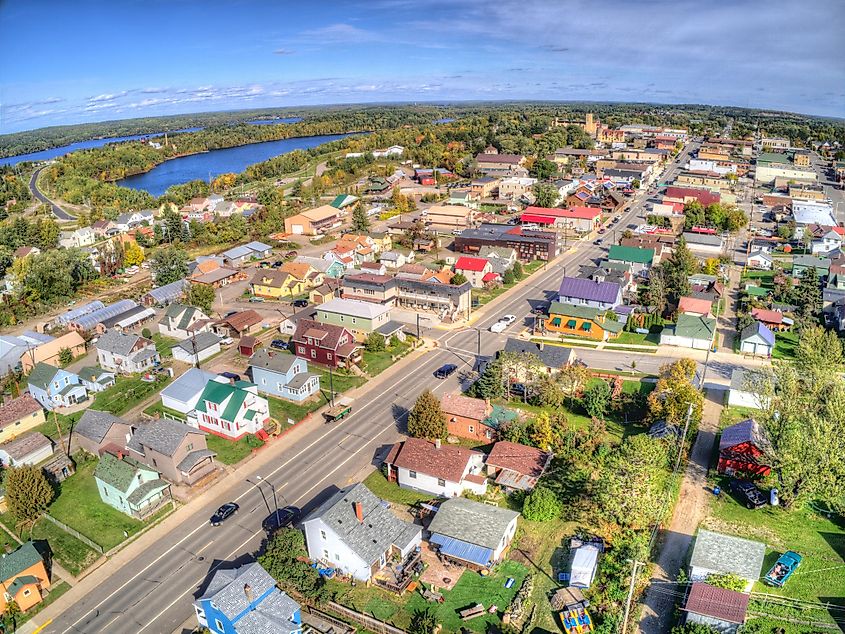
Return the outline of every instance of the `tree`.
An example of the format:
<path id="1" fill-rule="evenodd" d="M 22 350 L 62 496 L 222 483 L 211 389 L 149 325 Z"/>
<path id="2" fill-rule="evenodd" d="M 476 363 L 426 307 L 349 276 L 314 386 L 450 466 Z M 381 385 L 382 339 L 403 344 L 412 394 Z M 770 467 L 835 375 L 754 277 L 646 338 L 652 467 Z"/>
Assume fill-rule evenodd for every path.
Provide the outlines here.
<path id="1" fill-rule="evenodd" d="M 555 493 L 550 489 L 543 486 L 538 486 L 526 497 L 522 512 L 524 518 L 531 521 L 538 521 L 542 522 L 554 520 L 560 517 L 562 506 Z"/>
<path id="2" fill-rule="evenodd" d="M 584 394 L 583 399 L 584 408 L 591 417 L 603 419 L 611 400 L 611 389 L 607 382 L 603 380 L 599 380 L 589 387 L 587 389 Z"/>
<path id="3" fill-rule="evenodd" d="M 124 264 L 127 266 L 138 266 L 144 261 L 145 257 L 144 251 L 134 240 L 127 243 L 124 249 Z"/>
<path id="4" fill-rule="evenodd" d="M 563 391 L 571 401 L 583 389 L 590 377 L 589 371 L 582 364 L 572 364 L 561 369 L 558 375 L 558 381 Z"/>
<path id="5" fill-rule="evenodd" d="M 535 160 L 530 171 L 532 175 L 541 181 L 546 180 L 554 174 L 558 172 L 558 165 L 552 161 L 544 158 L 540 158 Z"/>
<path id="6" fill-rule="evenodd" d="M 4 625 L 8 626 L 4 630 L 5 633 L 7 631 L 12 632 L 16 631 L 17 618 L 22 612 L 22 611 L 16 601 L 13 600 L 7 604 L 2 616 Z"/>
<path id="7" fill-rule="evenodd" d="M 272 535 L 263 554 L 258 557 L 258 561 L 261 565 L 279 584 L 283 589 L 294 590 L 302 594 L 313 601 L 320 603 L 328 598 L 324 580 L 315 569 L 306 562 L 307 554 L 303 532 L 293 528 L 281 528 Z"/>
<path id="8" fill-rule="evenodd" d="M 718 574 L 720 573 L 711 573 L 706 576 L 705 581 L 708 585 L 718 588 L 730 590 L 737 592 L 744 592 L 746 584 L 745 580 L 736 574 L 730 573 Z"/>
<path id="9" fill-rule="evenodd" d="M 794 303 L 798 306 L 798 313 L 802 320 L 807 321 L 813 321 L 818 318 L 822 307 L 822 293 L 818 273 L 815 267 L 809 267 L 803 271 L 798 285 L 793 292 Z"/>
<path id="10" fill-rule="evenodd" d="M 552 427 L 550 415 L 546 412 L 540 412 L 531 425 L 530 437 L 533 444 L 540 449 L 547 451 L 550 449 L 554 441 L 554 431 Z"/>
<path id="11" fill-rule="evenodd" d="M 200 309 L 207 315 L 211 314 L 215 297 L 215 291 L 212 286 L 204 284 L 196 284 L 190 283 L 186 292 L 184 300 L 189 305 L 194 306 Z"/>
<path id="12" fill-rule="evenodd" d="M 450 284 L 458 286 L 461 285 L 466 284 L 468 281 L 465 275 L 461 273 L 455 273 L 450 279 Z"/>
<path id="13" fill-rule="evenodd" d="M 513 270 L 509 269 L 504 272 L 502 280 L 505 285 L 512 285 L 516 280 Z"/>
<path id="14" fill-rule="evenodd" d="M 70 348 L 64 347 L 59 350 L 59 362 L 62 367 L 66 366 L 73 361 L 73 354 Z"/>
<path id="15" fill-rule="evenodd" d="M 363 233 L 368 233 L 370 230 L 370 221 L 367 215 L 365 206 L 362 200 L 358 202 L 353 210 L 351 224 L 351 229 L 356 232 Z"/>
<path id="16" fill-rule="evenodd" d="M 54 491 L 40 468 L 32 465 L 24 465 L 16 467 L 10 467 L 6 472 L 4 481 L 9 509 L 19 522 L 33 522 L 44 512 L 54 498 Z"/>
<path id="17" fill-rule="evenodd" d="M 411 437 L 433 439 L 445 437 L 448 433 L 445 416 L 438 399 L 428 388 L 420 394 L 408 417 L 408 432 Z"/>
<path id="18" fill-rule="evenodd" d="M 523 265 L 521 261 L 515 260 L 514 265 L 513 263 L 512 270 L 514 275 L 517 280 L 521 280 L 525 274 Z"/>
<path id="19" fill-rule="evenodd" d="M 677 625 L 672 628 L 671 634 L 719 634 L 719 631 L 703 623 L 697 623 L 689 622 L 683 625 Z M 745 632 L 748 631 L 744 625 L 741 631 Z M 766 634 L 772 634 L 771 632 Z"/>
<path id="20" fill-rule="evenodd" d="M 162 286 L 183 279 L 187 276 L 189 271 L 188 262 L 188 255 L 184 250 L 174 247 L 167 247 L 156 252 L 151 261 L 151 269 L 153 278 L 156 284 Z"/>
<path id="21" fill-rule="evenodd" d="M 141 333 L 142 337 L 149 339 L 152 337 L 152 333 L 150 329 L 146 327 L 144 328 L 143 328 Z"/>
<path id="22" fill-rule="evenodd" d="M 437 626 L 437 618 L 435 612 L 429 608 L 422 610 L 416 610 L 413 614 L 408 627 L 409 634 L 433 634 Z"/>
<path id="23" fill-rule="evenodd" d="M 559 197 L 559 192 L 557 188 L 550 184 L 544 183 L 539 183 L 534 186 L 533 190 L 536 198 L 535 202 L 536 206 L 549 208 L 555 205 Z"/>
<path id="24" fill-rule="evenodd" d="M 566 393 L 555 376 L 547 374 L 541 377 L 536 386 L 537 397 L 541 405 L 547 407 L 559 408 L 563 405 L 566 398 Z"/>
<path id="25" fill-rule="evenodd" d="M 370 352 L 382 352 L 386 350 L 386 343 L 385 338 L 381 333 L 373 332 L 368 335 L 365 344 L 365 349 Z"/>
<path id="26" fill-rule="evenodd" d="M 478 398 L 489 399 L 501 398 L 504 392 L 503 383 L 502 364 L 498 359 L 494 359 L 487 364 L 479 378 L 475 381 L 468 391 L 468 395 Z"/>
<path id="27" fill-rule="evenodd" d="M 691 405 L 692 409 L 691 422 L 697 423 L 701 418 L 704 400 L 702 392 L 693 384 L 697 370 L 696 361 L 686 358 L 661 367 L 659 380 L 647 400 L 649 416 L 652 420 L 665 420 L 669 425 L 684 426 Z"/>

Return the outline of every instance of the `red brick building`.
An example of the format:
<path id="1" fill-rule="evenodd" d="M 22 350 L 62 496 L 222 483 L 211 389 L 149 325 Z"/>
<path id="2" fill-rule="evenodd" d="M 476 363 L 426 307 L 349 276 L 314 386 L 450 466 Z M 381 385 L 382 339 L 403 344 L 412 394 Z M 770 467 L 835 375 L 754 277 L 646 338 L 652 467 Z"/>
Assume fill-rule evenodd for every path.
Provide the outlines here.
<path id="1" fill-rule="evenodd" d="M 458 394 L 446 394 L 441 401 L 441 407 L 446 417 L 448 433 L 458 437 L 487 442 L 496 439 L 496 429 L 484 423 L 493 412 L 492 406 L 487 400 L 468 397 Z"/>
<path id="2" fill-rule="evenodd" d="M 360 345 L 355 342 L 354 335 L 347 329 L 343 327 L 329 324 L 325 324 L 312 320 L 300 319 L 295 332 L 291 340 L 292 350 L 296 356 L 302 357 L 310 362 L 332 367 L 349 367 L 357 363 L 360 359 Z"/>

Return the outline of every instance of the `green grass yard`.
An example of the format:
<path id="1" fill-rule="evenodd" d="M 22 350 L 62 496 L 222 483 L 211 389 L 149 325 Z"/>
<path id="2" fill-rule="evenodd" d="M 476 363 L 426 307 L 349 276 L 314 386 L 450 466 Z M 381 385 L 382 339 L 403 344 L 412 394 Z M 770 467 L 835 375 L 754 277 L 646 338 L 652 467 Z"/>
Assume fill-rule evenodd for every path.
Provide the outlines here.
<path id="1" fill-rule="evenodd" d="M 437 497 L 433 495 L 402 488 L 395 482 L 388 482 L 382 471 L 378 469 L 370 474 L 363 482 L 373 494 L 390 502 L 407 506 L 412 506 L 420 502 L 427 502 Z"/>
<path id="2" fill-rule="evenodd" d="M 411 341 L 401 342 L 401 343 L 382 352 L 371 352 L 364 350 L 363 357 L 366 373 L 372 377 L 376 376 L 388 368 L 411 350 Z"/>
<path id="3" fill-rule="evenodd" d="M 49 545 L 55 560 L 71 574 L 75 576 L 93 564 L 98 559 L 100 555 L 84 543 L 46 519 L 40 519 L 31 527 L 16 527 L 14 518 L 8 513 L 4 513 L 0 518 L 4 525 L 15 531 L 19 538 L 23 541 L 30 539 L 47 541 Z"/>
<path id="4" fill-rule="evenodd" d="M 775 334 L 776 342 L 772 355 L 773 359 L 786 360 L 794 359 L 797 351 L 798 341 L 798 334 L 794 332 L 782 332 Z"/>
<path id="5" fill-rule="evenodd" d="M 90 407 L 93 409 L 110 412 L 116 415 L 120 415 L 128 411 L 153 394 L 161 391 L 170 381 L 170 377 L 165 374 L 158 374 L 154 382 L 146 382 L 141 380 L 141 375 L 125 376 L 117 377 L 115 385 L 108 388 L 96 394 Z"/>
<path id="6" fill-rule="evenodd" d="M 162 358 L 168 358 L 172 357 L 172 348 L 179 342 L 177 339 L 165 336 L 157 332 L 152 334 L 152 340 L 154 341 L 156 349 Z"/>
<path id="7" fill-rule="evenodd" d="M 229 440 L 214 434 L 207 434 L 206 440 L 208 448 L 217 453 L 216 459 L 221 462 L 228 465 L 236 464 L 248 456 L 255 449 L 261 447 L 264 443 L 258 438 L 251 435 L 247 435 L 236 441 Z"/>
<path id="8" fill-rule="evenodd" d="M 656 346 L 659 344 L 660 334 L 659 332 L 650 332 L 647 334 L 623 331 L 616 338 L 611 340 L 610 343 L 619 344 L 625 344 L 648 345 Z"/>

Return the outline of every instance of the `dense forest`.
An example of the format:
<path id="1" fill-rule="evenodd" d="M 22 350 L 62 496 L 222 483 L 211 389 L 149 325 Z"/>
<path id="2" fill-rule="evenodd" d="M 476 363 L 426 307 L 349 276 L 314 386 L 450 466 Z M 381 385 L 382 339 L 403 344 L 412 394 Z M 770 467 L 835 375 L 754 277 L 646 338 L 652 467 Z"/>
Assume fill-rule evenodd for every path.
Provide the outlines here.
<path id="1" fill-rule="evenodd" d="M 6 219 L 9 215 L 23 211 L 32 199 L 27 183 L 16 168 L 8 166 L 0 166 L 0 220 Z"/>

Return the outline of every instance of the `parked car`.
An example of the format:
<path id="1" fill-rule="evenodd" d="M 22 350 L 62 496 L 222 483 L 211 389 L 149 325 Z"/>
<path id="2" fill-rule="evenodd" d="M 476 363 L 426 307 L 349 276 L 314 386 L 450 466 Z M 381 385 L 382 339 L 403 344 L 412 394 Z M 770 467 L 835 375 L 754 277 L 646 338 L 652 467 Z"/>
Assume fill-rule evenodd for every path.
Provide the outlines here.
<path id="1" fill-rule="evenodd" d="M 239 504 L 232 502 L 228 502 L 220 506 L 210 519 L 210 524 L 213 526 L 218 526 L 232 515 L 237 513 L 239 509 Z"/>
<path id="2" fill-rule="evenodd" d="M 249 298 L 249 302 L 258 303 L 262 303 L 266 300 L 262 297 L 254 296 Z"/>
<path id="3" fill-rule="evenodd" d="M 295 258 L 298 256 L 298 252 L 294 250 L 290 251 L 289 251 L 283 256 L 286 258 Z"/>
<path id="4" fill-rule="evenodd" d="M 297 299 L 292 302 L 292 306 L 299 308 L 304 308 L 308 306 L 308 300 L 304 299 Z"/>
<path id="5" fill-rule="evenodd" d="M 289 350 L 289 343 L 283 340 L 277 339 L 271 342 L 270 347 L 275 349 L 282 350 Z"/>
<path id="6" fill-rule="evenodd" d="M 274 261 L 271 268 L 276 269 L 277 269 L 283 266 L 285 262 L 281 261 Z"/>
<path id="7" fill-rule="evenodd" d="M 262 523 L 262 527 L 265 532 L 270 535 L 280 528 L 290 526 L 298 520 L 301 514 L 301 510 L 297 507 L 293 506 L 287 506 L 277 511 L 273 511 Z"/>
<path id="8" fill-rule="evenodd" d="M 457 369 L 457 366 L 453 364 L 445 364 L 433 373 L 435 377 L 441 379 L 445 379 L 452 375 Z"/>
<path id="9" fill-rule="evenodd" d="M 238 374 L 233 372 L 226 371 L 219 373 L 220 374 L 218 375 L 228 379 L 236 381 L 240 381 L 242 376 Z"/>
<path id="10" fill-rule="evenodd" d="M 496 333 L 502 333 L 505 329 L 516 321 L 516 316 L 511 314 L 507 314 L 502 317 L 494 324 L 490 327 L 490 331 Z"/>
<path id="11" fill-rule="evenodd" d="M 224 337 L 220 342 L 222 346 L 228 346 L 233 344 L 234 340 L 230 337 Z"/>
<path id="12" fill-rule="evenodd" d="M 744 503 L 748 509 L 757 509 L 766 506 L 766 498 L 757 486 L 751 482 L 735 479 L 731 479 L 729 487 L 731 492 L 738 497 L 740 502 Z"/>

